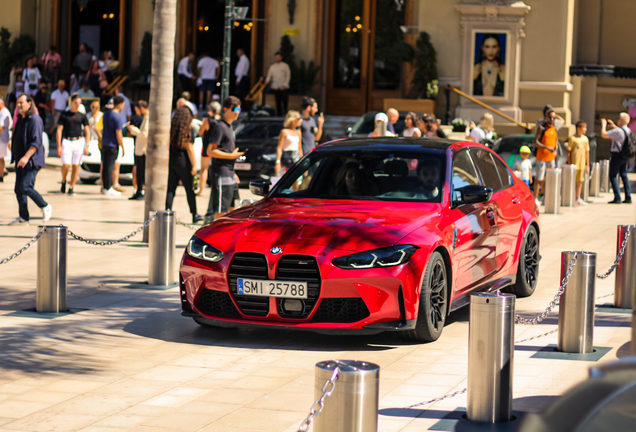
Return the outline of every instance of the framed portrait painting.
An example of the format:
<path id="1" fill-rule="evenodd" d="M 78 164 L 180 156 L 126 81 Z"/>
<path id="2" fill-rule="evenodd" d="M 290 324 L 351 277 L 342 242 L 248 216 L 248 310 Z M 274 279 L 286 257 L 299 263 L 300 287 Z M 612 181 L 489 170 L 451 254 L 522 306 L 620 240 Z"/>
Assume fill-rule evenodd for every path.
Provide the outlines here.
<path id="1" fill-rule="evenodd" d="M 499 31 L 475 30 L 472 31 L 473 61 L 470 80 L 471 88 L 471 95 L 475 97 L 497 100 L 498 99 L 507 99 L 509 83 L 508 76 L 509 65 L 508 56 L 508 46 L 510 39 L 510 35 L 508 31 Z"/>

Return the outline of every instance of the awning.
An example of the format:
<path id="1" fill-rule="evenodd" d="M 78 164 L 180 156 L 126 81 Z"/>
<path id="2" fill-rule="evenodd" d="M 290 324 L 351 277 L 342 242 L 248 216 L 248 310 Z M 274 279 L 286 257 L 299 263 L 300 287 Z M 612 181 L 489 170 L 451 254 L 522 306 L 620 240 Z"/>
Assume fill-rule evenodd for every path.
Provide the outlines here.
<path id="1" fill-rule="evenodd" d="M 577 76 L 601 77 L 610 78 L 621 78 L 636 79 L 636 68 L 630 67 L 624 67 L 609 65 L 572 65 L 570 68 L 570 76 Z"/>

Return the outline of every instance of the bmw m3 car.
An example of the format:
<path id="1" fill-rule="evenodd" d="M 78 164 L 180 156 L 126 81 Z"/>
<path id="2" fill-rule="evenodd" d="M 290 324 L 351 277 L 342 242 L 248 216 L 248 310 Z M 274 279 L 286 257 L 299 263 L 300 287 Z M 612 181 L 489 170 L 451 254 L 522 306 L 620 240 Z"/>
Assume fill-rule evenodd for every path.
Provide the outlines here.
<path id="1" fill-rule="evenodd" d="M 182 314 L 202 325 L 226 327 L 262 326 L 336 333 L 397 331 L 410 340 L 433 341 L 440 337 L 448 313 L 468 304 L 471 293 L 504 289 L 521 297 L 531 295 L 537 286 L 539 250 L 539 213 L 529 188 L 515 177 L 497 154 L 478 143 L 422 138 L 368 138 L 334 141 L 322 145 L 301 159 L 273 186 L 266 180 L 250 183 L 254 194 L 265 196 L 259 202 L 238 209 L 199 229 L 190 240 L 180 266 L 180 287 Z"/>

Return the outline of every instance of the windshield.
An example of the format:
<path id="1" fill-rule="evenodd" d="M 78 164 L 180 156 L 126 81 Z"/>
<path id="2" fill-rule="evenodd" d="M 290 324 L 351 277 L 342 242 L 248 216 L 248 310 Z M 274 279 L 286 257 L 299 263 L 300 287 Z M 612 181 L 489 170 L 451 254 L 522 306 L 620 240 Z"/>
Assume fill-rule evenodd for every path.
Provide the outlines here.
<path id="1" fill-rule="evenodd" d="M 297 164 L 276 184 L 271 196 L 281 198 L 309 198 L 399 201 L 441 202 L 444 182 L 444 155 L 430 151 L 357 150 L 314 151 Z"/>

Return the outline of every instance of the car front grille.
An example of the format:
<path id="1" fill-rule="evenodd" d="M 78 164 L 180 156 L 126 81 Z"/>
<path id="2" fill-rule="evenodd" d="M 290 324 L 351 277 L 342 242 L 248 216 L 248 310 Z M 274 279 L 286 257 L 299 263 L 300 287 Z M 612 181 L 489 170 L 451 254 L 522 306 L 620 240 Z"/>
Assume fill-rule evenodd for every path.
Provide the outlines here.
<path id="1" fill-rule="evenodd" d="M 269 297 L 242 295 L 238 295 L 238 287 L 237 278 L 261 279 L 268 280 L 268 270 L 266 258 L 263 254 L 255 253 L 237 253 L 234 256 L 229 269 L 229 280 L 230 290 L 240 309 L 243 314 L 253 316 L 267 316 L 269 312 Z"/>
<path id="2" fill-rule="evenodd" d="M 227 317 L 240 317 L 239 313 L 231 299 L 229 294 L 225 292 L 207 289 L 203 288 L 197 301 L 197 307 L 203 314 L 212 316 Z"/>
<path id="3" fill-rule="evenodd" d="M 320 295 L 321 279 L 318 264 L 315 258 L 310 256 L 296 255 L 285 255 L 280 258 L 277 268 L 276 279 L 286 281 L 300 281 L 308 283 L 308 288 L 307 299 L 302 299 L 303 307 L 301 312 L 286 312 L 283 306 L 286 299 L 279 298 L 277 302 L 278 312 L 281 317 L 288 318 L 306 318 L 312 311 Z"/>
<path id="4" fill-rule="evenodd" d="M 319 323 L 351 323 L 356 322 L 368 317 L 370 313 L 364 301 L 360 298 L 326 298 L 321 301 L 315 314 L 312 318 L 310 322 Z"/>

